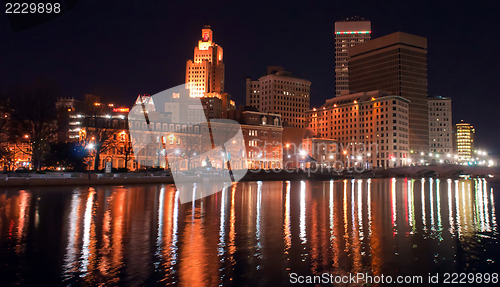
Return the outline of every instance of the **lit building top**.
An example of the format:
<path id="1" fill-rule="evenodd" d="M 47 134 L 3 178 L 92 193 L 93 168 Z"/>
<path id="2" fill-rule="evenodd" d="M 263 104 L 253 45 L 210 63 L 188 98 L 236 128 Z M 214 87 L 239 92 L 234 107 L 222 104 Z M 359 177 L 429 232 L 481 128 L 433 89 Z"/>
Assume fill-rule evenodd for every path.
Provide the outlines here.
<path id="1" fill-rule="evenodd" d="M 213 32 L 207 24 L 202 30 L 201 38 L 198 42 L 198 46 L 194 50 L 194 55 L 192 60 L 188 60 L 186 66 L 186 79 L 187 87 L 190 91 L 190 97 L 202 97 L 207 93 L 224 93 L 224 74 L 223 51 L 222 47 L 213 42 Z"/>
<path id="2" fill-rule="evenodd" d="M 341 21 L 335 22 L 335 77 L 336 95 L 338 96 L 345 92 L 349 92 L 348 65 L 348 49 L 356 45 L 370 40 L 371 36 L 371 22 L 363 19 L 348 19 L 345 21 Z"/>

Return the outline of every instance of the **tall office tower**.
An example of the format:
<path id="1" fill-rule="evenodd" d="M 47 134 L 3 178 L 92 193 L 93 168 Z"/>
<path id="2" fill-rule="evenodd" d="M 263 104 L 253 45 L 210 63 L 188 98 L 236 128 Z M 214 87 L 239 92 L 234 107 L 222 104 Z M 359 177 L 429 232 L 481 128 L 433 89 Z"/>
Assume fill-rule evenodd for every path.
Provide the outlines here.
<path id="1" fill-rule="evenodd" d="M 213 42 L 213 32 L 208 24 L 202 30 L 202 38 L 198 41 L 198 45 L 194 50 L 194 55 L 193 60 L 188 60 L 186 64 L 186 81 L 187 87 L 190 91 L 188 95 L 192 98 L 200 98 L 206 113 L 207 117 L 212 118 L 220 117 L 221 113 L 229 109 L 235 109 L 235 103 L 230 99 L 230 95 L 224 92 L 225 67 L 223 61 L 223 48 Z"/>
<path id="2" fill-rule="evenodd" d="M 455 137 L 456 151 L 460 161 L 469 161 L 472 157 L 474 146 L 474 139 L 475 129 L 471 124 L 463 122 L 463 120 L 455 125 Z"/>
<path id="3" fill-rule="evenodd" d="M 189 88 L 191 97 L 202 97 L 209 93 L 222 93 L 224 90 L 224 74 L 223 51 L 222 47 L 213 42 L 213 32 L 208 24 L 202 30 L 202 39 L 198 41 L 198 45 L 194 50 L 194 56 L 193 60 L 188 60 L 186 66 L 186 83 L 190 84 Z"/>
<path id="4" fill-rule="evenodd" d="M 349 85 L 351 92 L 365 92 L 373 90 L 383 90 L 410 100 L 409 119 L 410 153 L 429 152 L 429 137 L 427 93 L 427 38 L 401 32 L 396 32 L 353 47 L 349 49 Z"/>
<path id="5" fill-rule="evenodd" d="M 452 103 L 451 98 L 438 96 L 436 97 L 429 97 L 428 100 L 429 126 L 429 143 L 430 151 L 439 154 L 444 154 L 453 153 L 452 127 Z"/>
<path id="6" fill-rule="evenodd" d="M 259 80 L 253 81 L 248 77 L 246 81 L 246 105 L 257 108 L 260 112 L 280 114 L 283 122 L 283 126 L 301 128 L 305 128 L 305 113 L 309 110 L 310 104 L 310 88 L 311 82 L 307 80 L 293 77 L 290 72 L 284 71 L 283 67 L 277 66 L 270 66 L 268 69 L 268 74 L 257 79 Z"/>
<path id="7" fill-rule="evenodd" d="M 370 40 L 371 36 L 371 22 L 363 19 L 356 18 L 352 18 L 341 21 L 335 22 L 335 82 L 336 96 L 340 96 L 343 91 L 348 92 L 349 90 L 348 65 L 348 48 L 352 47 L 356 45 Z"/>

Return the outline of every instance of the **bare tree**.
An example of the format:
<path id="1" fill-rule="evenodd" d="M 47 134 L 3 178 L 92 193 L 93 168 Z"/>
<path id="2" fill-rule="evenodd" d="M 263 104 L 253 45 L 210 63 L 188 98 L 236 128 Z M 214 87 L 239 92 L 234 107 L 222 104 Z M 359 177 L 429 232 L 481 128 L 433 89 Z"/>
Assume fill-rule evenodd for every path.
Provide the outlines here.
<path id="1" fill-rule="evenodd" d="M 201 139 L 199 134 L 189 133 L 185 133 L 182 138 L 181 136 L 182 156 L 188 160 L 187 166 L 188 170 L 191 169 L 191 158 L 196 155 L 197 152 L 200 152 L 200 143 Z"/>
<path id="2" fill-rule="evenodd" d="M 12 135 L 16 142 L 27 142 L 31 148 L 28 149 L 31 156 L 34 170 L 40 170 L 46 155 L 49 150 L 50 144 L 55 138 L 56 132 L 55 109 L 54 102 L 59 92 L 54 87 L 48 84 L 40 82 L 36 83 L 26 88 L 17 91 L 11 92 L 10 96 L 13 102 L 13 115 L 12 124 L 16 126 L 12 130 Z"/>
<path id="3" fill-rule="evenodd" d="M 129 134 L 124 131 L 120 133 L 119 132 L 115 145 L 116 145 L 118 154 L 120 154 L 124 156 L 124 167 L 127 171 L 128 169 L 128 163 L 131 159 L 133 155 L 133 147 L 130 139 Z"/>
<path id="4" fill-rule="evenodd" d="M 112 120 L 104 113 L 104 109 L 102 104 L 96 102 L 89 106 L 88 107 L 86 118 L 84 120 L 84 129 L 80 135 L 80 140 L 82 143 L 89 151 L 94 160 L 94 171 L 99 171 L 100 155 L 115 147 L 115 134 L 117 131 L 113 124 Z"/>

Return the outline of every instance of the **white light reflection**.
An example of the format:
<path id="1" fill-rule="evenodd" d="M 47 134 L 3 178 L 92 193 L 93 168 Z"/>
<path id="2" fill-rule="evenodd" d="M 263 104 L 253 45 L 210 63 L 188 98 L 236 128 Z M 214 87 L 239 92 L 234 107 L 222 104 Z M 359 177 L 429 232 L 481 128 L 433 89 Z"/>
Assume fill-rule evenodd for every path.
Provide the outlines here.
<path id="1" fill-rule="evenodd" d="M 301 240 L 302 244 L 304 244 L 307 242 L 306 231 L 306 186 L 305 181 L 301 181 L 300 184 L 300 231 L 299 236 Z"/>
<path id="2" fill-rule="evenodd" d="M 423 230 L 425 231 L 427 230 L 426 223 L 426 218 L 425 201 L 425 178 L 422 178 L 421 181 L 421 196 L 422 214 L 422 218 Z"/>
<path id="3" fill-rule="evenodd" d="M 431 227 L 431 231 L 435 231 L 436 230 L 435 227 L 434 208 L 434 189 L 433 184 L 434 182 L 432 178 L 429 178 L 429 191 L 430 209 L 430 213 Z"/>
<path id="4" fill-rule="evenodd" d="M 221 198 L 220 220 L 219 237 L 219 242 L 218 255 L 221 256 L 224 254 L 225 240 L 225 214 L 226 204 L 225 200 L 226 196 L 226 192 L 227 188 L 225 187 L 222 189 Z"/>
<path id="5" fill-rule="evenodd" d="M 68 240 L 68 244 L 66 250 L 66 254 L 64 260 L 64 267 L 63 267 L 66 278 L 70 278 L 73 267 L 76 257 L 76 244 L 77 234 L 78 212 L 79 208 L 78 207 L 80 203 L 80 199 L 79 192 L 75 191 L 72 196 L 70 207 L 70 212 L 68 220 L 69 222 Z"/>
<path id="6" fill-rule="evenodd" d="M 455 199 L 456 217 L 456 225 L 458 229 L 458 234 L 460 235 L 462 234 L 461 217 L 461 212 L 460 203 L 459 198 L 460 200 L 459 190 L 459 186 L 458 188 L 459 181 L 457 180 L 455 180 Z"/>
<path id="7" fill-rule="evenodd" d="M 363 180 L 361 179 L 359 180 L 358 181 L 358 199 L 357 197 L 358 204 L 357 202 L 358 208 L 358 218 L 359 230 L 359 234 L 360 240 L 363 240 L 364 235 L 363 230 L 363 222 L 362 203 L 362 186 Z"/>
<path id="8" fill-rule="evenodd" d="M 156 243 L 157 247 L 156 254 L 159 255 L 161 254 L 162 245 L 162 241 L 163 221 L 163 214 L 164 198 L 165 188 L 161 186 L 160 191 L 159 199 L 158 214 L 158 229 Z"/>
<path id="9" fill-rule="evenodd" d="M 291 233 L 290 208 L 290 195 L 291 183 L 290 181 L 286 181 L 286 186 L 285 207 L 284 229 L 285 239 L 285 254 L 288 254 L 288 252 L 291 247 Z"/>
<path id="10" fill-rule="evenodd" d="M 372 233 L 372 222 L 371 203 L 371 179 L 368 179 L 367 182 L 367 203 L 368 215 L 368 219 L 369 235 L 373 234 Z"/>
<path id="11" fill-rule="evenodd" d="M 86 204 L 85 212 L 84 217 L 83 238 L 83 242 L 81 260 L 80 260 L 82 265 L 80 271 L 83 273 L 87 272 L 87 268 L 89 263 L 90 249 L 89 251 L 90 239 L 90 233 L 92 221 L 92 209 L 95 190 L 93 188 L 89 188 L 90 192 L 89 192 Z M 81 277 L 83 277 L 87 274 L 82 274 Z"/>
<path id="12" fill-rule="evenodd" d="M 475 210 L 475 221 L 479 221 L 476 224 L 478 223 L 480 231 L 484 231 L 486 228 L 485 224 L 483 199 L 484 199 L 481 179 L 477 180 L 478 179 L 474 179 L 475 187 Z"/>
<path id="13" fill-rule="evenodd" d="M 495 208 L 495 204 L 494 197 L 493 188 L 490 189 L 491 206 L 492 224 L 492 230 L 496 233 L 498 232 L 497 229 L 496 213 Z"/>
<path id="14" fill-rule="evenodd" d="M 436 195 L 437 213 L 438 227 L 438 231 L 441 232 L 442 228 L 441 210 L 440 193 L 440 180 L 438 179 L 436 179 Z"/>
<path id="15" fill-rule="evenodd" d="M 449 232 L 450 230 L 450 234 L 454 234 L 455 230 L 454 223 L 453 210 L 452 191 L 452 180 L 450 179 L 447 180 L 448 188 L 448 200 L 447 198 L 448 203 L 449 219 L 450 227 Z"/>
<path id="16" fill-rule="evenodd" d="M 397 235 L 397 219 L 396 200 L 396 178 L 392 178 L 391 181 L 391 209 L 392 219 L 393 233 L 393 237 L 396 233 Z"/>
<path id="17" fill-rule="evenodd" d="M 464 221 L 464 229 L 467 233 L 468 229 L 467 212 L 466 208 L 466 204 L 465 187 L 465 183 L 463 180 L 461 183 L 462 202 L 462 206 L 464 213 L 463 211 Z"/>
<path id="18" fill-rule="evenodd" d="M 194 184 L 193 182 L 192 199 L 192 218 L 194 221 L 195 215 L 195 209 L 196 197 L 197 183 L 195 182 Z"/>
<path id="19" fill-rule="evenodd" d="M 256 253 L 257 257 L 261 258 L 262 257 L 261 248 L 261 243 L 260 239 L 261 233 L 261 212 L 262 192 L 262 181 L 258 181 L 257 184 L 257 206 L 256 211 L 257 209 L 256 220 L 256 234 L 255 234 L 257 242 L 256 243 Z"/>
<path id="20" fill-rule="evenodd" d="M 482 190 L 483 194 L 484 214 L 485 224 L 487 228 L 487 231 L 490 231 L 489 215 L 488 208 L 487 189 L 486 180 L 484 179 L 482 179 L 483 183 L 483 187 Z"/>
<path id="21" fill-rule="evenodd" d="M 177 257 L 177 251 L 178 231 L 178 227 L 179 205 L 179 190 L 176 189 L 175 193 L 174 202 L 174 206 L 172 219 L 173 223 L 172 232 L 172 242 L 170 250 L 171 258 L 170 265 L 172 270 L 173 270 L 175 263 L 176 265 Z"/>
<path id="22" fill-rule="evenodd" d="M 414 180 L 412 179 L 408 181 L 408 196 L 409 216 L 409 225 L 411 228 L 411 234 L 413 234 L 414 233 L 416 228 L 415 223 L 415 215 L 414 196 Z"/>

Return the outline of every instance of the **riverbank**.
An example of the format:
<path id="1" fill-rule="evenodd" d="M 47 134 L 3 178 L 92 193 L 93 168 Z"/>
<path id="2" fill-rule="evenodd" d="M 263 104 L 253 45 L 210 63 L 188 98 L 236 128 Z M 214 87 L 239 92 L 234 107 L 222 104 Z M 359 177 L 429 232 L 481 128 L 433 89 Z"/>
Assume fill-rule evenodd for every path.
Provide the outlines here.
<path id="1" fill-rule="evenodd" d="M 363 172 L 349 171 L 339 173 L 331 171 L 299 170 L 263 170 L 257 171 L 253 170 L 249 170 L 241 181 L 311 180 L 317 180 L 321 181 L 328 180 L 367 178 L 412 177 L 410 178 L 429 177 L 437 178 L 486 177 L 490 181 L 499 181 L 500 172 L 498 168 L 477 167 L 450 165 L 442 165 L 438 166 L 421 166 L 376 170 L 368 170 Z M 90 173 L 69 173 L 55 172 L 43 174 L 30 173 L 16 174 L 4 174 L 0 175 L 0 187 L 21 187 L 48 186 L 79 186 L 112 185 L 155 184 L 173 184 L 174 180 L 170 173 L 164 171 L 151 173 L 145 172 L 137 172 L 106 174 Z"/>

